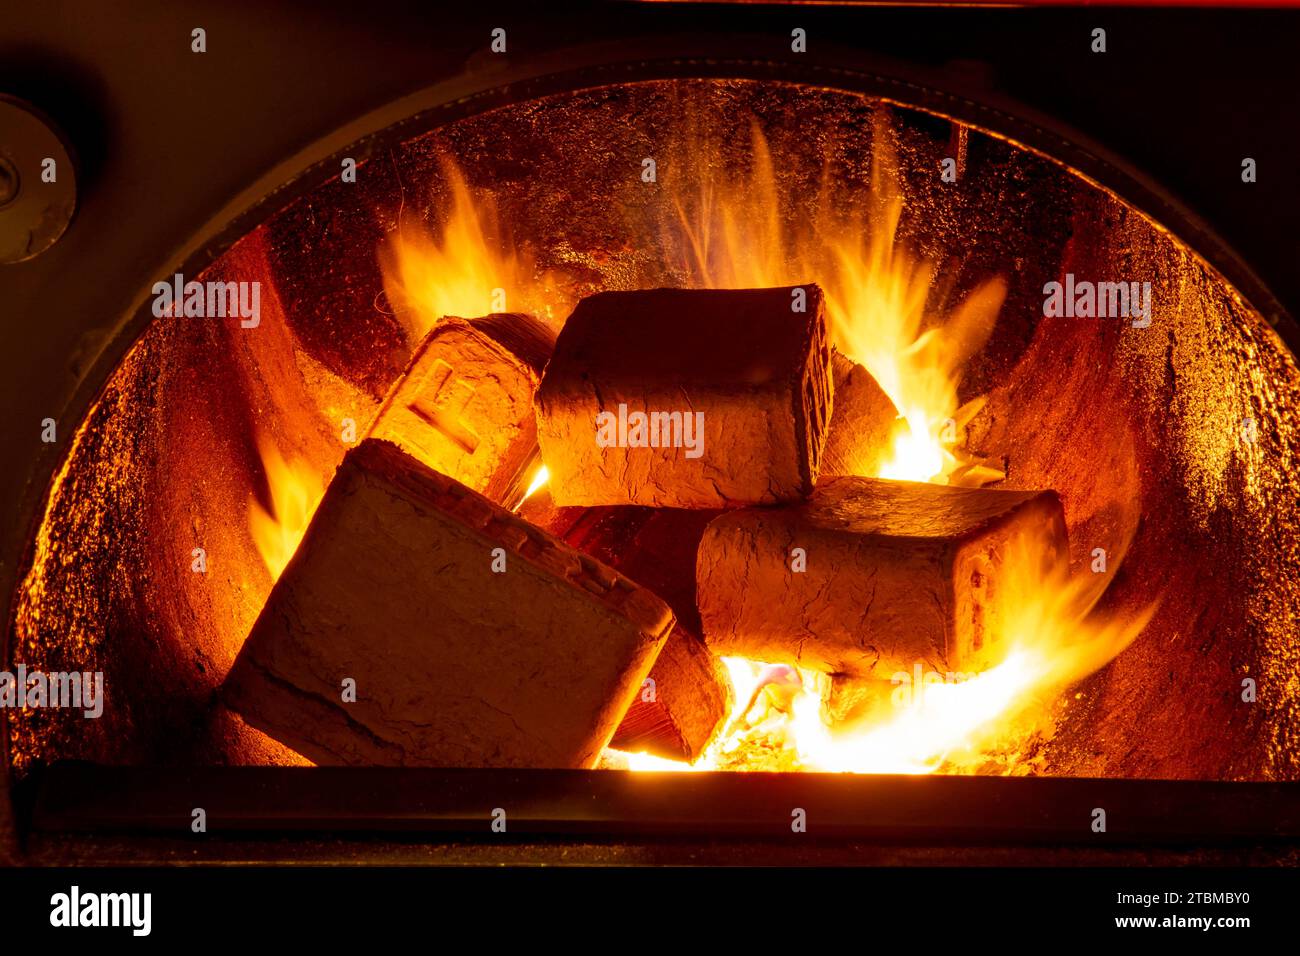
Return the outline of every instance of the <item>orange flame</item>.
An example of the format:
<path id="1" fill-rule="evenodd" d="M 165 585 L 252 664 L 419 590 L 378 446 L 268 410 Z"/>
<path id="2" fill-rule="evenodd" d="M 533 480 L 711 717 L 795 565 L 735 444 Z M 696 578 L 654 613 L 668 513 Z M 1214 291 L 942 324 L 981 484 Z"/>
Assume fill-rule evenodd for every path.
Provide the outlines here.
<path id="1" fill-rule="evenodd" d="M 980 403 L 959 407 L 957 394 L 963 365 L 988 341 L 1007 290 L 1004 281 L 997 277 L 981 284 L 944 320 L 927 313 L 927 304 L 936 275 L 936 264 L 915 259 L 897 239 L 903 200 L 887 124 L 878 120 L 873 145 L 872 171 L 867 215 L 838 212 L 849 200 L 824 185 L 815 213 L 789 228 L 783 223 L 775 173 L 765 137 L 756 125 L 752 130 L 753 164 L 751 174 L 722 187 L 720 174 L 708 175 L 693 195 L 676 199 L 676 217 L 666 225 L 665 246 L 681 251 L 685 272 L 706 287 L 755 287 L 793 285 L 812 280 L 823 286 L 833 340 L 841 352 L 865 366 L 895 405 L 909 427 L 900 430 L 892 458 L 874 478 L 980 484 L 1002 475 L 986 471 L 975 472 L 952 448 Z"/>
<path id="2" fill-rule="evenodd" d="M 295 552 L 324 494 L 324 480 L 316 467 L 300 459 L 286 460 L 275 444 L 260 435 L 257 444 L 263 465 L 272 505 L 269 511 L 254 497 L 249 503 L 249 527 L 254 542 L 274 582 L 279 578 Z"/>
<path id="3" fill-rule="evenodd" d="M 904 202 L 887 127 L 876 122 L 867 215 L 839 213 L 848 203 L 824 184 L 814 215 L 785 226 L 770 153 L 761 131 L 754 127 L 752 173 L 721 186 L 722 176 L 706 174 L 697 192 L 678 202 L 664 244 L 683 251 L 683 269 L 698 282 L 713 287 L 781 286 L 816 280 L 825 291 L 828 317 L 837 349 L 865 366 L 905 418 L 890 459 L 871 477 L 980 485 L 1004 476 L 960 449 L 962 431 L 984 402 L 981 397 L 960 405 L 958 393 L 965 364 L 988 342 L 1007 290 L 1000 277 L 981 283 L 944 317 L 927 311 L 937 273 L 936 264 L 912 257 L 897 235 Z M 1108 579 L 1090 574 L 1071 580 L 1065 560 L 1045 568 L 1042 556 L 1028 548 L 1006 555 L 999 586 L 1022 598 L 992 645 L 1006 649 L 988 670 L 957 682 L 927 682 L 913 689 L 900 680 L 889 700 L 853 725 L 830 725 L 818 694 L 827 677 L 791 668 L 802 688 L 786 706 L 777 694 L 766 707 L 755 689 L 771 676 L 764 664 L 737 658 L 725 659 L 738 703 L 727 728 L 692 766 L 643 754 L 624 754 L 628 767 L 638 770 L 791 769 L 871 773 L 920 773 L 977 768 L 1001 750 L 1048 728 L 1060 691 L 1105 665 L 1131 643 L 1154 613 L 1154 605 L 1135 617 L 1120 618 L 1095 611 Z"/>
<path id="4" fill-rule="evenodd" d="M 1101 668 L 1130 645 L 1155 613 L 1154 603 L 1133 618 L 1097 611 L 1106 580 L 1090 573 L 1071 579 L 1064 561 L 1045 568 L 1041 556 L 1024 545 L 1018 553 L 1007 554 L 1005 586 L 1025 596 L 1001 640 L 1009 648 L 997 664 L 967 680 L 910 686 L 910 675 L 894 675 L 893 713 L 885 720 L 874 717 L 856 724 L 831 726 L 823 714 L 817 686 L 825 680 L 810 671 L 798 671 L 803 687 L 788 710 L 772 708 L 748 725 L 741 711 L 750 698 L 762 665 L 738 658 L 725 658 L 739 704 L 731 718 L 731 731 L 717 738 L 694 765 L 643 754 L 625 755 L 630 770 L 794 769 L 831 772 L 923 774 L 942 769 L 950 772 L 975 771 L 1000 752 L 1012 754 L 1037 733 L 1050 730 L 1055 704 L 1063 690 Z"/>
<path id="5" fill-rule="evenodd" d="M 566 308 L 564 298 L 545 287 L 548 275 L 536 280 L 532 262 L 526 255 L 513 249 L 498 227 L 495 207 L 490 198 L 472 196 L 462 173 L 447 159 L 441 164 L 452 200 L 437 237 L 399 220 L 399 228 L 391 243 L 379 251 L 386 294 L 406 329 L 413 346 L 442 318 L 449 315 L 474 317 L 514 308 L 542 317 L 552 317 L 552 308 Z M 271 501 L 270 511 L 254 498 L 249 507 L 250 533 L 273 581 L 277 580 L 295 552 L 324 493 L 326 476 L 306 460 L 286 460 L 274 444 L 260 436 L 257 443 L 265 473 Z M 540 465 L 525 496 L 531 495 L 547 481 L 546 467 Z"/>
<path id="6" fill-rule="evenodd" d="M 567 314 L 567 300 L 548 285 L 550 275 L 536 276 L 533 261 L 524 250 L 514 248 L 499 223 L 496 206 L 490 195 L 473 196 L 462 173 L 451 160 L 444 158 L 440 164 L 452 201 L 437 236 L 399 219 L 399 228 L 389 244 L 379 252 L 386 296 L 407 330 L 411 343 L 418 342 L 438 321 L 447 316 L 472 318 L 505 311 L 523 311 L 547 321 Z"/>
<path id="7" fill-rule="evenodd" d="M 1155 613 L 1154 603 L 1134 617 L 1096 612 L 1102 589 L 1089 573 L 1071 580 L 1063 563 L 1043 570 L 1041 557 L 1025 550 L 1007 557 L 1008 585 L 1026 596 L 1002 638 L 1010 648 L 999 663 L 968 681 L 910 687 L 911 696 L 892 720 L 873 726 L 832 729 L 822 719 L 816 702 L 806 697 L 796 700 L 794 722 L 801 762 L 812 769 L 834 771 L 929 773 L 946 764 L 950 770 L 975 769 L 993 754 L 1050 725 L 1053 704 L 1062 690 L 1101 668 L 1130 645 Z"/>

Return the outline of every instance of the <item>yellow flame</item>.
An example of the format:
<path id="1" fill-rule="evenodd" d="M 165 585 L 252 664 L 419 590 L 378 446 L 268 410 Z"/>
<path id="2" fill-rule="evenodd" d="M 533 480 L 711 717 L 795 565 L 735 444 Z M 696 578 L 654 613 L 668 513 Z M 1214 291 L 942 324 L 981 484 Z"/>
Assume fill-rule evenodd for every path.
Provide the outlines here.
<path id="1" fill-rule="evenodd" d="M 908 427 L 899 429 L 892 457 L 873 477 L 944 482 L 964 465 L 953 449 L 976 405 L 959 409 L 958 392 L 963 365 L 988 341 L 1007 289 L 998 277 L 979 285 L 946 317 L 930 315 L 926 310 L 936 278 L 937 264 L 915 258 L 898 239 L 903 201 L 888 125 L 882 120 L 876 124 L 867 212 L 840 212 L 851 207 L 850 198 L 824 184 L 815 212 L 798 217 L 794 226 L 787 226 L 767 141 L 757 125 L 752 130 L 753 165 L 749 175 L 726 180 L 715 172 L 705 174 L 696 191 L 677 196 L 674 217 L 666 224 L 665 246 L 680 251 L 682 271 L 705 287 L 766 287 L 816 282 L 824 289 L 831 333 L 838 350 L 866 367 L 895 405 Z"/>
<path id="2" fill-rule="evenodd" d="M 1061 692 L 1111 661 L 1137 637 L 1155 612 L 1154 603 L 1135 616 L 1098 611 L 1097 606 L 1107 580 L 1087 572 L 1072 579 L 1064 561 L 1049 566 L 1025 543 L 1007 555 L 1001 587 L 1024 596 L 998 642 L 1009 649 L 992 667 L 964 681 L 914 685 L 900 681 L 892 686 L 889 718 L 871 717 L 856 724 L 830 725 L 823 712 L 817 674 L 799 669 L 804 691 L 795 696 L 789 713 L 772 709 L 747 724 L 742 713 L 764 665 L 743 659 L 725 658 L 739 702 L 725 731 L 693 765 L 642 754 L 626 755 L 632 770 L 795 769 L 832 772 L 924 774 L 943 768 L 948 772 L 975 771 L 997 752 L 1013 753 L 1037 733 L 1049 730 Z"/>
<path id="3" fill-rule="evenodd" d="M 814 211 L 788 222 L 766 138 L 756 124 L 752 131 L 753 164 L 748 176 L 735 176 L 715 159 L 723 152 L 688 132 L 678 146 L 684 160 L 679 164 L 687 180 L 680 188 L 666 180 L 674 204 L 663 234 L 664 252 L 695 285 L 714 288 L 769 287 L 816 281 L 824 289 L 832 338 L 841 352 L 865 366 L 894 403 L 902 420 L 890 458 L 873 476 L 897 479 L 978 484 L 1002 477 L 997 471 L 978 467 L 960 449 L 962 431 L 980 403 L 959 407 L 958 392 L 963 366 L 987 341 L 1006 293 L 1005 281 L 996 277 L 979 285 L 947 315 L 927 312 L 939 265 L 914 256 L 898 238 L 903 199 L 889 127 L 882 114 L 875 124 L 870 185 L 864 210 L 846 191 L 825 182 Z M 550 273 L 539 276 L 525 249 L 513 247 L 490 194 L 472 194 L 463 174 L 449 158 L 440 163 L 450 201 L 435 235 L 399 216 L 399 229 L 381 253 L 386 295 L 415 342 L 446 315 L 470 317 L 501 311 L 525 311 L 552 322 L 563 318 L 573 304 Z"/>
<path id="4" fill-rule="evenodd" d="M 550 475 L 549 470 L 545 464 L 541 464 L 534 474 L 532 479 L 519 503 L 513 510 L 517 513 L 525 502 L 548 483 Z"/>
<path id="5" fill-rule="evenodd" d="M 301 459 L 286 460 L 271 440 L 259 436 L 257 443 L 269 491 L 271 507 L 269 511 L 254 497 L 249 505 L 249 527 L 254 542 L 274 582 L 278 579 L 294 554 L 324 494 L 325 482 L 318 469 Z"/>
<path id="6" fill-rule="evenodd" d="M 462 172 L 449 158 L 440 163 L 451 201 L 436 235 L 399 217 L 399 228 L 386 246 L 381 248 L 380 258 L 386 296 L 407 330 L 411 342 L 417 342 L 441 319 L 448 316 L 471 318 L 507 311 L 527 312 L 543 320 L 554 319 L 557 314 L 567 314 L 567 299 L 549 286 L 551 275 L 536 276 L 533 260 L 523 249 L 514 247 L 498 222 L 497 206 L 489 194 L 472 195 Z"/>
<path id="7" fill-rule="evenodd" d="M 1135 616 L 1096 612 L 1101 589 L 1090 573 L 1071 579 L 1063 563 L 1044 570 L 1040 558 L 1025 549 L 1007 558 L 1008 579 L 1001 584 L 1025 596 L 1002 638 L 1011 649 L 997 665 L 967 681 L 909 687 L 911 700 L 899 708 L 894 719 L 873 726 L 835 730 L 823 722 L 817 702 L 805 696 L 796 702 L 795 731 L 802 762 L 812 770 L 927 774 L 945 763 L 954 768 L 977 766 L 988 753 L 1050 722 L 1052 705 L 1063 689 L 1101 668 L 1126 648 L 1147 624 L 1155 610 L 1154 604 Z"/>

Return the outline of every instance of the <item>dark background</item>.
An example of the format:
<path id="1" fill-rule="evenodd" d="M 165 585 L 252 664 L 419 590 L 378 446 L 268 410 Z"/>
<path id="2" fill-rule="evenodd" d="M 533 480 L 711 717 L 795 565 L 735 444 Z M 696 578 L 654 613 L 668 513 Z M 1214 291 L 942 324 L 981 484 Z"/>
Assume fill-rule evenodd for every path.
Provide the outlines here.
<path id="1" fill-rule="evenodd" d="M 23 940 L 130 947 L 150 941 L 239 945 L 285 943 L 298 952 L 364 942 L 366 950 L 415 951 L 472 933 L 504 951 L 595 950 L 602 940 L 644 940 L 648 952 L 794 950 L 812 936 L 869 934 L 873 945 L 908 950 L 997 944 L 1026 939 L 1169 939 L 1175 947 L 1194 939 L 1214 941 L 1227 950 L 1262 938 L 1281 938 L 1292 923 L 1296 870 L 1227 868 L 1193 873 L 1173 868 L 868 869 L 515 868 L 511 869 L 225 868 L 0 870 L 0 889 L 5 893 L 7 933 Z M 67 893 L 74 883 L 81 893 L 151 892 L 151 937 L 136 939 L 128 928 L 52 929 L 48 923 L 53 893 Z M 1176 930 L 1116 927 L 1116 917 L 1249 918 L 1250 926 Z M 1187 899 L 1192 892 L 1249 894 L 1249 903 L 1164 904 L 1166 892 Z M 1120 893 L 1161 899 L 1153 906 L 1117 902 Z"/>
<path id="2" fill-rule="evenodd" d="M 211 211 L 286 154 L 386 101 L 479 64 L 492 26 L 507 27 L 513 61 L 559 48 L 654 34 L 689 36 L 771 33 L 771 45 L 755 56 L 789 57 L 789 29 L 806 28 L 812 55 L 827 42 L 940 70 L 959 87 L 995 92 L 1057 117 L 1132 162 L 1200 213 L 1254 268 L 1293 314 L 1300 312 L 1300 188 L 1297 184 L 1300 142 L 1300 9 L 1011 9 L 865 6 L 855 7 L 652 3 L 478 4 L 201 0 L 106 5 L 82 0 L 18 1 L 0 22 L 0 91 L 28 98 L 64 125 L 82 158 L 80 233 L 105 228 L 120 243 L 123 232 L 163 234 L 192 208 Z M 22 287 L 53 266 L 39 260 L 0 271 L 0 302 L 13 308 Z M 129 218 L 100 221 L 112 191 L 129 195 Z M 191 54 L 188 31 L 196 25 L 208 30 L 208 53 Z M 1242 184 L 1239 164 L 1246 155 L 1258 160 L 1259 182 Z M 1090 53 L 1090 32 L 1097 26 L 1107 29 L 1108 52 Z"/>

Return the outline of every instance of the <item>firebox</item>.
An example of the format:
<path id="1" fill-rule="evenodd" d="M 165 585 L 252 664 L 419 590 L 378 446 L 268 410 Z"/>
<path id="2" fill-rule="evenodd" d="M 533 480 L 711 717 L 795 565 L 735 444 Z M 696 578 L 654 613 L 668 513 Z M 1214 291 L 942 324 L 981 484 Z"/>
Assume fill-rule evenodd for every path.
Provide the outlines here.
<path id="1" fill-rule="evenodd" d="M 112 336 L 89 343 L 65 414 L 50 414 L 22 528 L 5 557 L 9 585 L 6 744 L 15 803 L 12 847 L 32 860 L 269 859 L 750 860 L 772 848 L 789 862 L 1119 859 L 1136 850 L 1165 859 L 1292 859 L 1299 829 L 1296 656 L 1300 373 L 1295 322 L 1248 264 L 1169 192 L 1078 131 L 998 96 L 979 66 L 937 72 L 817 38 L 789 11 L 706 11 L 695 35 L 610 24 L 598 43 L 559 44 L 541 27 L 487 24 L 438 84 L 379 98 L 305 150 L 284 153 L 133 287 Z M 867 11 L 808 12 L 824 30 Z"/>

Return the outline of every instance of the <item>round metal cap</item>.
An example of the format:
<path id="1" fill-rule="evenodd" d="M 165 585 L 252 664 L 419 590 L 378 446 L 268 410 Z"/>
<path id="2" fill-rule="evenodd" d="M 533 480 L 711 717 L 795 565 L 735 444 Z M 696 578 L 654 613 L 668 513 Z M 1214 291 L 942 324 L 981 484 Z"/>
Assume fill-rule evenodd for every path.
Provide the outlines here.
<path id="1" fill-rule="evenodd" d="M 69 149 L 49 119 L 29 104 L 0 93 L 0 263 L 13 263 L 32 258 L 51 246 L 64 232 L 73 216 L 76 203 L 76 173 Z"/>

